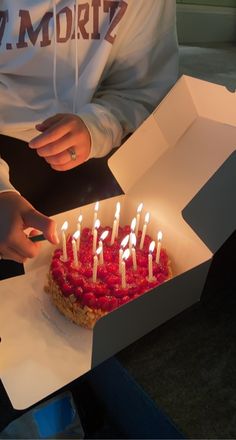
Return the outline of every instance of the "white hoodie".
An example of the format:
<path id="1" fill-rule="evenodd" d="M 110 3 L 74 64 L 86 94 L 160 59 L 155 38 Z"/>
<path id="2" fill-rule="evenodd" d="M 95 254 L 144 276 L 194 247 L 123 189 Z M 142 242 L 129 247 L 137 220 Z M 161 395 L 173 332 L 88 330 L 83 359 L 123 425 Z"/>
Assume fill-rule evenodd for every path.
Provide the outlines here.
<path id="1" fill-rule="evenodd" d="M 120 145 L 123 137 L 134 131 L 156 106 L 176 80 L 178 71 L 178 56 L 175 19 L 175 0 L 0 0 L 0 133 L 28 141 L 37 135 L 36 124 L 57 113 L 75 113 L 83 119 L 90 133 L 92 141 L 91 157 L 101 157 L 107 154 L 112 148 Z M 0 158 L 0 191 L 13 189 L 8 179 L 8 168 L 5 162 Z"/>

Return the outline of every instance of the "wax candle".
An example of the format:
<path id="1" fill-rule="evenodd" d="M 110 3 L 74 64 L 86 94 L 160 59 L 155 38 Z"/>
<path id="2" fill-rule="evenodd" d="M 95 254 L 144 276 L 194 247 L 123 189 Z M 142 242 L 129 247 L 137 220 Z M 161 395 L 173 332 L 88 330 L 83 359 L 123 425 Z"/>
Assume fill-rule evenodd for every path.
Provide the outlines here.
<path id="1" fill-rule="evenodd" d="M 77 229 L 81 234 L 81 229 L 82 221 L 83 217 L 81 213 L 78 218 L 77 225 Z"/>
<path id="2" fill-rule="evenodd" d="M 136 248 L 135 250 L 135 248 L 137 239 L 136 240 L 136 236 L 133 232 L 132 234 L 132 251 L 131 249 L 132 255 L 133 268 L 136 272 L 137 268 Z"/>
<path id="3" fill-rule="evenodd" d="M 116 207 L 116 214 L 117 222 L 116 227 L 115 238 L 119 237 L 118 236 L 119 231 L 120 215 L 120 209 L 121 205 L 120 202 L 117 202 Z"/>
<path id="4" fill-rule="evenodd" d="M 75 267 L 78 267 L 78 257 L 77 244 L 77 240 L 80 235 L 80 231 L 77 230 L 73 235 L 72 238 L 72 244 L 73 258 L 73 262 Z"/>
<path id="5" fill-rule="evenodd" d="M 132 246 L 132 234 L 134 234 L 136 223 L 136 218 L 133 218 L 131 223 L 130 230 L 129 246 L 131 252 Z"/>
<path id="6" fill-rule="evenodd" d="M 62 246 L 63 254 L 61 259 L 64 261 L 67 261 L 68 259 L 67 253 L 66 236 L 66 232 L 68 228 L 68 221 L 65 221 L 62 226 L 61 229 Z"/>
<path id="7" fill-rule="evenodd" d="M 126 235 L 122 241 L 120 246 L 119 253 L 119 271 L 121 274 L 121 268 L 122 258 L 124 250 L 127 245 L 129 241 L 129 235 Z"/>
<path id="8" fill-rule="evenodd" d="M 157 246 L 156 259 L 156 263 L 159 264 L 160 258 L 161 247 L 161 243 L 163 236 L 162 232 L 160 230 L 157 235 Z"/>
<path id="9" fill-rule="evenodd" d="M 112 233 L 111 236 L 111 240 L 110 244 L 113 245 L 114 243 L 117 232 L 117 228 L 118 222 L 119 213 L 116 211 L 113 223 Z"/>
<path id="10" fill-rule="evenodd" d="M 128 249 L 126 249 L 123 253 L 121 267 L 121 285 L 124 290 L 126 287 L 126 260 L 130 255 L 130 250 Z"/>
<path id="11" fill-rule="evenodd" d="M 140 249 L 143 249 L 144 242 L 147 229 L 147 226 L 150 220 L 150 214 L 148 211 L 145 216 L 145 217 L 142 233 L 140 243 Z"/>
<path id="12" fill-rule="evenodd" d="M 100 222 L 99 219 L 96 219 L 94 226 L 93 237 L 93 254 L 95 254 L 97 246 L 97 230 L 100 226 Z"/>
<path id="13" fill-rule="evenodd" d="M 137 237 L 138 235 L 140 221 L 140 218 L 143 207 L 143 203 L 140 203 L 138 206 L 137 210 L 136 219 L 136 224 L 135 233 Z"/>
<path id="14" fill-rule="evenodd" d="M 101 252 L 99 258 L 99 263 L 100 265 L 104 264 L 103 246 L 103 242 L 107 236 L 109 232 L 108 231 L 104 231 L 101 235 L 100 237 L 99 244 L 99 248 L 101 248 Z"/>
<path id="15" fill-rule="evenodd" d="M 155 241 L 152 241 L 150 244 L 149 248 L 148 261 L 148 281 L 152 281 L 153 277 L 153 253 L 155 246 Z"/>
<path id="16" fill-rule="evenodd" d="M 97 276 L 98 260 L 98 255 L 100 254 L 101 250 L 101 248 L 98 248 L 93 258 L 93 271 L 92 280 L 95 284 L 97 281 Z"/>
<path id="17" fill-rule="evenodd" d="M 98 200 L 95 204 L 94 211 L 93 226 L 93 231 L 94 233 L 95 224 L 98 217 L 99 204 Z"/>

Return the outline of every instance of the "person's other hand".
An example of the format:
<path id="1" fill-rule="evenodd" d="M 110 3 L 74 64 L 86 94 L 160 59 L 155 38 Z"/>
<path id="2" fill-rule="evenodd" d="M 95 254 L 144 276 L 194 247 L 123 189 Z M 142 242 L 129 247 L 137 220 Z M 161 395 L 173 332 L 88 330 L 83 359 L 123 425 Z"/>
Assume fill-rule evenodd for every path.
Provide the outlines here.
<path id="1" fill-rule="evenodd" d="M 29 227 L 42 231 L 46 239 L 54 244 L 58 244 L 58 241 L 56 229 L 56 223 L 51 219 L 37 211 L 29 202 L 16 192 L 9 191 L 7 192 L 0 193 L 0 254 L 1 258 L 15 261 L 21 263 L 25 262 L 27 258 L 31 258 L 36 256 L 40 249 L 40 243 L 34 243 L 28 238 L 24 232 L 25 229 Z M 31 235 L 35 235 L 34 231 Z"/>
<path id="2" fill-rule="evenodd" d="M 30 141 L 29 145 L 32 149 L 36 149 L 39 156 L 44 158 L 50 165 L 54 169 L 58 171 L 67 171 L 81 164 L 87 160 L 89 156 L 91 148 L 91 140 L 89 131 L 83 121 L 77 116 L 73 114 L 58 114 L 47 119 L 40 124 L 36 125 L 36 128 L 43 133 L 41 134 Z M 71 154 L 71 151 L 76 154 Z"/>

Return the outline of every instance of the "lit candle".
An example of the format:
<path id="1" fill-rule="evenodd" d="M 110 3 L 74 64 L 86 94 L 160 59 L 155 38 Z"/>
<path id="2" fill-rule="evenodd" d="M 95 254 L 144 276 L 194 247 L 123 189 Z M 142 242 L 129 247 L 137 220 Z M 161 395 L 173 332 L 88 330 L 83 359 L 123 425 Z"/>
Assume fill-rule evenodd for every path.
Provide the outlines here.
<path id="1" fill-rule="evenodd" d="M 119 250 L 119 271 L 121 274 L 121 266 L 123 253 L 124 249 L 127 245 L 129 241 L 129 235 L 126 235 L 124 239 L 122 241 L 120 246 L 121 246 Z"/>
<path id="2" fill-rule="evenodd" d="M 161 231 L 159 231 L 157 235 L 157 246 L 156 259 L 156 263 L 159 264 L 160 259 L 161 245 L 161 241 L 163 237 L 163 235 Z"/>
<path id="3" fill-rule="evenodd" d="M 100 237 L 99 244 L 99 248 L 101 248 L 101 251 L 99 259 L 99 263 L 100 265 L 104 264 L 103 247 L 103 242 L 106 238 L 109 232 L 108 231 L 104 231 L 101 235 Z"/>
<path id="4" fill-rule="evenodd" d="M 101 248 L 98 248 L 93 258 L 93 271 L 92 280 L 95 284 L 97 281 L 97 276 L 98 260 L 98 255 L 100 254 L 101 250 Z"/>
<path id="5" fill-rule="evenodd" d="M 118 236 L 119 230 L 120 214 L 120 209 L 121 205 L 120 202 L 117 202 L 116 206 L 117 222 L 115 236 L 116 239 Z"/>
<path id="6" fill-rule="evenodd" d="M 62 240 L 62 246 L 63 254 L 61 259 L 64 261 L 67 261 L 68 259 L 67 253 L 66 238 L 66 232 L 68 228 L 68 223 L 69 222 L 65 221 L 62 226 L 61 228 Z"/>
<path id="7" fill-rule="evenodd" d="M 95 254 L 97 246 L 97 230 L 100 226 L 100 222 L 99 219 L 96 219 L 94 226 L 93 237 L 93 254 Z"/>
<path id="8" fill-rule="evenodd" d="M 143 208 L 143 203 L 140 203 L 137 209 L 136 220 L 136 225 L 135 232 L 136 236 L 138 236 L 139 226 L 141 213 Z"/>
<path id="9" fill-rule="evenodd" d="M 81 233 L 81 229 L 82 221 L 83 217 L 81 213 L 78 218 L 77 226 L 77 230 Z"/>
<path id="10" fill-rule="evenodd" d="M 131 233 L 130 231 L 129 245 L 130 251 L 132 247 L 132 234 L 134 234 L 134 232 L 136 224 L 136 218 L 133 218 L 132 222 L 131 223 L 130 229 Z"/>
<path id="11" fill-rule="evenodd" d="M 72 244 L 73 258 L 74 266 L 77 267 L 78 267 L 78 261 L 77 244 L 77 239 L 78 239 L 80 235 L 80 231 L 77 230 L 73 235 L 72 240 Z"/>
<path id="12" fill-rule="evenodd" d="M 145 237 L 147 229 L 147 226 L 150 220 L 150 214 L 148 211 L 145 216 L 145 217 L 142 233 L 140 243 L 140 249 L 142 249 L 144 244 Z"/>
<path id="13" fill-rule="evenodd" d="M 97 201 L 95 204 L 94 211 L 93 226 L 93 233 L 94 231 L 95 225 L 98 215 L 99 206 L 99 202 Z"/>
<path id="14" fill-rule="evenodd" d="M 117 227 L 118 223 L 119 213 L 120 212 L 116 211 L 115 216 L 113 223 L 112 233 L 111 236 L 111 240 L 110 244 L 113 245 L 114 243 L 115 238 L 117 233 Z"/>
<path id="15" fill-rule="evenodd" d="M 149 248 L 148 261 L 148 281 L 152 281 L 153 279 L 153 253 L 155 246 L 155 241 L 152 241 L 150 244 Z"/>
<path id="16" fill-rule="evenodd" d="M 122 289 L 125 289 L 126 287 L 126 262 L 125 264 L 126 259 L 130 256 L 130 250 L 128 249 L 126 249 L 123 254 L 122 258 L 121 269 L 121 285 Z"/>
<path id="17" fill-rule="evenodd" d="M 137 241 L 136 236 L 133 232 L 132 234 L 132 251 L 131 249 L 132 255 L 133 268 L 136 272 L 137 268 L 136 248 L 135 250 L 136 243 Z"/>

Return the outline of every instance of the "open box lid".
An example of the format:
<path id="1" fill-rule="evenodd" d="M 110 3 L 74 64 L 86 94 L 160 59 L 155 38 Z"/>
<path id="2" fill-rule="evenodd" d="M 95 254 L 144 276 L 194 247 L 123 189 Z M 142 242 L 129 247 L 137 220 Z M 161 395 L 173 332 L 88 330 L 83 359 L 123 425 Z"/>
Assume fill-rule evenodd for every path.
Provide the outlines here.
<path id="1" fill-rule="evenodd" d="M 233 189 L 236 185 L 235 151 L 236 139 L 236 94 L 228 91 L 225 87 L 183 75 L 157 108 L 126 142 L 118 152 L 109 159 L 109 166 L 125 193 L 131 194 L 134 199 L 139 200 L 144 186 L 149 199 L 157 200 L 157 207 L 160 202 L 162 214 L 167 218 L 171 215 L 178 217 L 182 212 L 185 220 L 213 253 L 219 248 L 235 229 L 236 219 L 236 208 L 232 200 Z M 166 205 L 173 207 L 171 211 L 165 212 Z"/>

